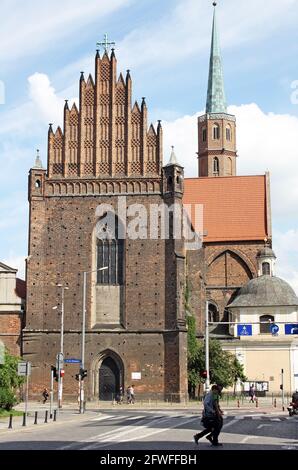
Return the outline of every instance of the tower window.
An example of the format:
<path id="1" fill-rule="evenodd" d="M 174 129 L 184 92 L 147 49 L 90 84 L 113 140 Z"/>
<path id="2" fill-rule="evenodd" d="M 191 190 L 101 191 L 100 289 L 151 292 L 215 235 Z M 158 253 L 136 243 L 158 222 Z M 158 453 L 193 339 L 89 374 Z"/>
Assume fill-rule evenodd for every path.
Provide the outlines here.
<path id="1" fill-rule="evenodd" d="M 202 131 L 202 138 L 203 142 L 206 142 L 207 138 L 207 130 L 205 127 Z"/>
<path id="2" fill-rule="evenodd" d="M 40 180 L 36 180 L 35 183 L 35 187 L 36 189 L 40 189 L 41 187 L 41 181 Z"/>
<path id="3" fill-rule="evenodd" d="M 227 141 L 231 141 L 231 128 L 232 127 L 228 126 L 226 128 L 226 139 Z"/>
<path id="4" fill-rule="evenodd" d="M 219 140 L 220 138 L 220 126 L 217 124 L 216 123 L 213 127 L 213 140 Z"/>
<path id="5" fill-rule="evenodd" d="M 270 264 L 268 262 L 264 262 L 263 264 L 262 262 L 262 274 L 265 275 L 269 275 L 271 274 L 270 269 Z"/>
<path id="6" fill-rule="evenodd" d="M 260 318 L 260 334 L 271 334 L 270 325 L 275 322 L 274 316 L 270 315 L 262 315 Z"/>
<path id="7" fill-rule="evenodd" d="M 124 240 L 119 238 L 118 234 L 119 230 L 119 219 L 116 217 L 115 226 L 115 237 L 105 238 L 97 238 L 97 284 L 114 285 L 122 285 L 124 276 Z M 104 225 L 102 228 L 102 232 L 108 231 Z M 107 267 L 107 269 L 100 271 L 98 270 L 103 267 Z"/>
<path id="8" fill-rule="evenodd" d="M 213 173 L 217 175 L 219 174 L 219 161 L 218 157 L 215 157 L 213 160 Z"/>

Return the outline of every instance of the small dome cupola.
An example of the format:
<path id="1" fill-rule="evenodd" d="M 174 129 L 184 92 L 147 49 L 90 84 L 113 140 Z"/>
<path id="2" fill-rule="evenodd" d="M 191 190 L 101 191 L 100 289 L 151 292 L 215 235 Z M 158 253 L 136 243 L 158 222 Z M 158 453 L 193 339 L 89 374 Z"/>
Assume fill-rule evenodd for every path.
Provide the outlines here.
<path id="1" fill-rule="evenodd" d="M 257 253 L 258 269 L 258 275 L 259 277 L 265 275 L 274 276 L 275 274 L 275 268 L 276 256 L 274 252 L 270 246 L 266 243 L 264 247 Z"/>

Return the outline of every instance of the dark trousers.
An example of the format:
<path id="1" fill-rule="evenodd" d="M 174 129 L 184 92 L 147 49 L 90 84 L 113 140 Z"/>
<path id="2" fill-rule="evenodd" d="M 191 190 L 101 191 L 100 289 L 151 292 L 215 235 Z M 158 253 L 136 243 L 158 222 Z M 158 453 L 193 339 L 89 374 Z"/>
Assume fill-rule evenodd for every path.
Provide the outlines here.
<path id="1" fill-rule="evenodd" d="M 223 420 L 222 417 L 217 417 L 213 418 L 206 418 L 203 420 L 203 424 L 205 428 L 202 432 L 196 434 L 196 438 L 199 439 L 209 434 L 212 438 L 212 442 L 215 444 L 219 443 L 218 442 L 218 437 L 222 428 L 223 424 Z"/>

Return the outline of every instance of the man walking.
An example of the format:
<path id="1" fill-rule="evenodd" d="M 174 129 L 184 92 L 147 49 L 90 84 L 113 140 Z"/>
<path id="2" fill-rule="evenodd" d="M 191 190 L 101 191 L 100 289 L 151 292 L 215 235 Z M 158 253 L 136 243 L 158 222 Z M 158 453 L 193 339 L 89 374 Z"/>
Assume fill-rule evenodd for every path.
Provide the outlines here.
<path id="1" fill-rule="evenodd" d="M 204 405 L 202 421 L 201 421 L 205 429 L 201 432 L 193 436 L 196 444 L 198 444 L 199 439 L 205 436 L 208 441 L 214 446 L 223 446 L 218 441 L 218 437 L 222 428 L 223 424 L 223 413 L 219 405 L 219 396 L 221 391 L 221 387 L 217 385 L 213 385 L 211 389 L 207 394 L 204 400 Z"/>

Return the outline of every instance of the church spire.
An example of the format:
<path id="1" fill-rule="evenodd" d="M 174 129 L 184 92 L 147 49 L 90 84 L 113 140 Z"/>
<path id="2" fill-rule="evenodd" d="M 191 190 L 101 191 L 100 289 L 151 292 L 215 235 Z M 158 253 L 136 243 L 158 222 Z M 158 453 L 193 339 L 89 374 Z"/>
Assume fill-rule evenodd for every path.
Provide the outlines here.
<path id="1" fill-rule="evenodd" d="M 215 2 L 213 3 L 214 9 L 212 35 L 211 48 L 210 59 L 209 72 L 208 87 L 206 107 L 206 113 L 227 113 L 227 108 L 224 86 L 223 70 L 220 49 L 218 33 L 217 28 L 216 11 L 216 7 L 217 3 Z"/>

